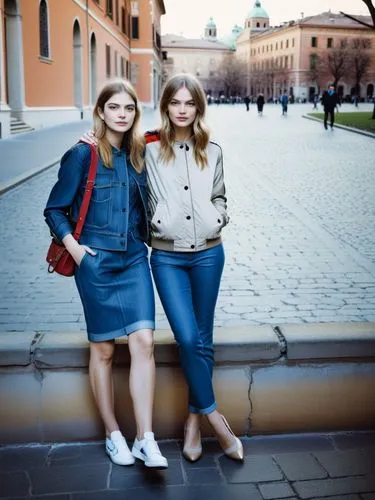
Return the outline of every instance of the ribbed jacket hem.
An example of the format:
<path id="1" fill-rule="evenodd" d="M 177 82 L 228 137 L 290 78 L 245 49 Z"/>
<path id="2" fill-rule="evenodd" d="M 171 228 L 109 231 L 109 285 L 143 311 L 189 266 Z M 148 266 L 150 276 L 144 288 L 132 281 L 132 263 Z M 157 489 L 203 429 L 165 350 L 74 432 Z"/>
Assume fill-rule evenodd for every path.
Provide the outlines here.
<path id="1" fill-rule="evenodd" d="M 206 240 L 205 242 L 198 245 L 193 248 L 187 246 L 179 245 L 179 242 L 175 240 L 165 240 L 154 238 L 151 239 L 151 247 L 155 249 L 176 252 L 195 252 L 205 250 L 220 245 L 222 241 L 221 237 L 210 240 Z"/>

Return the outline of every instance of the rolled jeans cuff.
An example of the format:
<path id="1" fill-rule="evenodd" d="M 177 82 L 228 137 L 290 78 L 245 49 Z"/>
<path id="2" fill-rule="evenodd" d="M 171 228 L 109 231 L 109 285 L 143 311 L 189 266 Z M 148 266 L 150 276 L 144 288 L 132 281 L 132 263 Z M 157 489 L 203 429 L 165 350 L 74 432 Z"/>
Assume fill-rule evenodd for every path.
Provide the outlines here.
<path id="1" fill-rule="evenodd" d="M 207 408 L 203 409 L 199 409 L 189 404 L 188 407 L 189 413 L 198 414 L 203 414 L 201 415 L 212 413 L 215 409 L 216 411 L 217 405 L 215 401 L 212 405 Z"/>

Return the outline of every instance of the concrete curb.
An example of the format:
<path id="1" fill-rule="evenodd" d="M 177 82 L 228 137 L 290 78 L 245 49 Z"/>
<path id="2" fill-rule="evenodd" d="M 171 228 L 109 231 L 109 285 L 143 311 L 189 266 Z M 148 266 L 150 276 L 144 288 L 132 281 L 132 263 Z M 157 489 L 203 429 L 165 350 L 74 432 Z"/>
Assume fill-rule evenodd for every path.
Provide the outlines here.
<path id="1" fill-rule="evenodd" d="M 31 170 L 29 170 L 10 180 L 2 183 L 0 183 L 0 196 L 6 192 L 20 185 L 30 179 L 45 171 L 59 163 L 61 156 L 60 156 L 44 164 Z"/>
<path id="2" fill-rule="evenodd" d="M 339 124 L 335 122 L 334 126 L 336 127 L 334 128 L 338 128 L 352 132 L 369 137 L 375 139 L 375 134 L 359 129 Z M 323 123 L 323 120 L 319 118 L 314 117 L 307 115 L 302 115 L 302 117 L 310 120 L 315 121 L 322 123 Z"/>
<path id="3" fill-rule="evenodd" d="M 217 328 L 215 332 L 215 366 L 213 379 L 218 407 L 228 418 L 235 432 L 239 435 L 361 429 L 372 429 L 375 417 L 375 323 L 325 323 L 319 324 L 286 324 L 275 327 L 269 325 Z M 0 336 L 0 443 L 44 442 L 99 439 L 104 431 L 91 393 L 88 372 L 89 349 L 85 332 L 45 333 L 35 332 L 19 333 L 3 332 Z M 187 403 L 187 390 L 178 359 L 178 352 L 170 330 L 157 330 L 155 334 L 156 384 L 154 407 L 155 430 L 160 438 L 182 436 Z M 115 398 L 118 417 L 121 426 L 135 433 L 128 382 L 130 362 L 126 339 L 119 339 L 114 364 Z M 213 432 L 207 425 L 202 430 L 206 437 Z"/>

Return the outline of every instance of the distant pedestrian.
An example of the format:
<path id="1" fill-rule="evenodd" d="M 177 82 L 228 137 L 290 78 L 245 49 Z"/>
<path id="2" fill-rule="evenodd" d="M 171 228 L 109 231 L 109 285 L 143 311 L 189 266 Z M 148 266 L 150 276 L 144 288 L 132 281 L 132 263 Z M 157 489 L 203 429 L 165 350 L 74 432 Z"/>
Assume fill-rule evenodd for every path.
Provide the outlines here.
<path id="1" fill-rule="evenodd" d="M 338 100 L 334 85 L 330 83 L 328 90 L 323 93 L 322 100 L 322 104 L 324 108 L 324 127 L 327 131 L 328 127 L 327 124 L 328 119 L 328 115 L 330 115 L 330 121 L 331 131 L 333 128 L 335 116 L 335 109 L 338 103 Z"/>
<path id="2" fill-rule="evenodd" d="M 259 116 L 263 116 L 263 109 L 265 101 L 263 93 L 259 93 L 256 103 L 257 103 L 258 115 Z"/>
<path id="3" fill-rule="evenodd" d="M 318 106 L 319 96 L 318 94 L 314 94 L 313 99 L 313 106 L 314 104 L 313 108 L 314 110 L 318 109 Z"/>
<path id="4" fill-rule="evenodd" d="M 284 90 L 284 92 L 280 97 L 280 101 L 282 108 L 282 114 L 283 116 L 287 114 L 289 98 L 286 90 Z"/>
<path id="5" fill-rule="evenodd" d="M 248 95 L 244 97 L 244 102 L 246 106 L 246 111 L 249 111 L 250 99 L 250 98 Z"/>

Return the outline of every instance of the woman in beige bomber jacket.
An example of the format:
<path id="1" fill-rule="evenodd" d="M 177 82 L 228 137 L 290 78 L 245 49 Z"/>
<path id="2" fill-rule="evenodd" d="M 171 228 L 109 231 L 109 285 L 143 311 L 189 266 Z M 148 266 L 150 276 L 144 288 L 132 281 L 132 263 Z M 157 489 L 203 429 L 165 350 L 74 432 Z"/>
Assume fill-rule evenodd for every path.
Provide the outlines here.
<path id="1" fill-rule="evenodd" d="M 201 416 L 205 414 L 225 454 L 235 460 L 243 460 L 243 450 L 241 442 L 233 433 L 223 415 L 218 412 L 213 389 L 212 378 L 214 361 L 213 340 L 213 330 L 214 314 L 224 262 L 224 253 L 220 234 L 223 227 L 228 223 L 221 147 L 209 140 L 209 132 L 204 122 L 206 107 L 206 98 L 202 87 L 196 78 L 188 74 L 177 74 L 167 81 L 160 100 L 160 109 L 162 124 L 159 131 L 146 133 L 146 164 L 149 194 L 149 217 L 152 249 L 151 266 L 155 283 L 167 317 L 179 348 L 181 365 L 189 390 L 188 415 L 185 427 L 183 455 L 190 461 L 197 461 L 202 454 L 200 431 Z"/>

